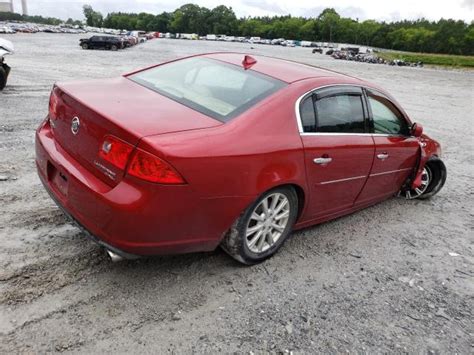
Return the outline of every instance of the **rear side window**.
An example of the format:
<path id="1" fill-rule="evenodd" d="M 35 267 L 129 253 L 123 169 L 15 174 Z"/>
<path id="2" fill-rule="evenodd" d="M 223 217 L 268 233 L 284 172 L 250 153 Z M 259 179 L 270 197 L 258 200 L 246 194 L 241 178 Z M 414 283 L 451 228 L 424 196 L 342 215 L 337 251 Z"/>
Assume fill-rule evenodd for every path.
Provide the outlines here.
<path id="1" fill-rule="evenodd" d="M 302 122 L 304 132 L 316 132 L 316 118 L 314 109 L 313 96 L 310 96 L 303 101 L 300 107 L 300 114 Z"/>
<path id="2" fill-rule="evenodd" d="M 212 59 L 199 57 L 181 60 L 139 72 L 128 77 L 133 81 L 191 108 L 221 121 L 226 122 L 230 120 L 265 98 L 286 86 L 284 82 L 252 70 L 246 70 L 242 67 Z"/>
<path id="3" fill-rule="evenodd" d="M 407 122 L 401 113 L 390 100 L 383 96 L 370 91 L 367 93 L 368 97 L 368 101 L 372 111 L 373 123 L 373 133 L 403 135 L 409 135 L 409 128 Z"/>

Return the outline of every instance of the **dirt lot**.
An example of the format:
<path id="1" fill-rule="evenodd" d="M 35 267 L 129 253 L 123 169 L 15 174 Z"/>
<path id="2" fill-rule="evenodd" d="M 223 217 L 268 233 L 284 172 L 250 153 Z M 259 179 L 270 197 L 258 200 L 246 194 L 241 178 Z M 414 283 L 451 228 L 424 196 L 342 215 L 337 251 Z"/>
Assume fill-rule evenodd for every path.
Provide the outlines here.
<path id="1" fill-rule="evenodd" d="M 52 34 L 3 36 L 15 42 L 17 53 L 6 61 L 13 67 L 9 85 L 0 96 L 0 179 L 0 233 L 0 353 L 23 352 L 167 352 L 336 352 L 355 351 L 360 352 L 473 353 L 474 349 L 474 167 L 473 113 L 474 109 L 474 72 L 405 68 L 336 61 L 307 49 L 237 44 L 170 40 L 157 40 L 120 52 L 82 51 L 78 45 L 79 36 Z M 34 163 L 34 131 L 47 112 L 49 91 L 54 81 L 115 76 L 135 68 L 188 54 L 219 50 L 247 51 L 288 58 L 334 69 L 381 84 L 396 96 L 414 120 L 423 124 L 426 132 L 439 139 L 444 148 L 444 159 L 448 168 L 448 180 L 442 192 L 430 201 L 408 201 L 396 198 L 347 217 L 295 233 L 275 257 L 258 266 L 243 268 L 219 250 L 211 253 L 156 258 L 112 264 L 103 251 L 69 223 L 44 191 L 36 175 Z"/>

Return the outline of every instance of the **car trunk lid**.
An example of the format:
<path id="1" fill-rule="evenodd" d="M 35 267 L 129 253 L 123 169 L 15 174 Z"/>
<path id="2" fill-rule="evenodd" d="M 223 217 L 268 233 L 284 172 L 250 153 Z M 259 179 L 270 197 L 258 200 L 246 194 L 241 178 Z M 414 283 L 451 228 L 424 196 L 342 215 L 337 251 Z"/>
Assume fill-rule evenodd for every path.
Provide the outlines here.
<path id="1" fill-rule="evenodd" d="M 57 84 L 53 90 L 54 109 L 50 108 L 50 119 L 52 123 L 55 140 L 70 155 L 100 179 L 111 186 L 115 186 L 123 176 L 124 172 L 100 158 L 98 154 L 105 136 L 112 135 L 136 147 L 141 138 L 146 136 L 213 127 L 222 123 L 137 84 L 125 78 Z"/>

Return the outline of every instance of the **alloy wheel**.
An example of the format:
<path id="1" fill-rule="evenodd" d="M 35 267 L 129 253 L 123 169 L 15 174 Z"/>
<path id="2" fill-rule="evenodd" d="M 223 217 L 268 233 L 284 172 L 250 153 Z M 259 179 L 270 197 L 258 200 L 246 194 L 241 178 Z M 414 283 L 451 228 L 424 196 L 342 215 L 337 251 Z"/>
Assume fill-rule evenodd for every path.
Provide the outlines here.
<path id="1" fill-rule="evenodd" d="M 290 203 L 287 197 L 281 193 L 274 193 L 265 197 L 253 210 L 246 228 L 245 235 L 245 239 L 247 246 L 251 252 L 259 254 L 265 252 L 275 244 L 282 235 L 287 226 L 290 215 Z"/>
<path id="2" fill-rule="evenodd" d="M 423 170 L 421 177 L 421 185 L 417 188 L 406 191 L 406 198 L 409 199 L 415 199 L 422 195 L 427 189 L 430 184 L 432 178 L 432 174 L 431 170 L 427 167 L 426 166 Z"/>

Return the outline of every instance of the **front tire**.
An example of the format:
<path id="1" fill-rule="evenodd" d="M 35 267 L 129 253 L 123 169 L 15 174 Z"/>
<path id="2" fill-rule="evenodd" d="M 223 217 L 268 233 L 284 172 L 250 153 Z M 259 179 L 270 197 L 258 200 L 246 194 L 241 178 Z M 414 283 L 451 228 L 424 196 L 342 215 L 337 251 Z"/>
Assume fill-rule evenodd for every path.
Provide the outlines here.
<path id="1" fill-rule="evenodd" d="M 284 186 L 273 189 L 265 193 L 246 209 L 234 223 L 223 239 L 221 246 L 228 254 L 241 263 L 248 265 L 259 263 L 273 255 L 282 245 L 290 233 L 297 217 L 298 211 L 298 199 L 295 190 L 291 187 Z"/>
<path id="2" fill-rule="evenodd" d="M 429 160 L 426 164 L 422 174 L 422 184 L 419 188 L 407 190 L 405 193 L 407 199 L 429 199 L 440 191 L 444 185 L 447 177 L 447 170 L 443 162 L 438 157 L 433 159 Z"/>
<path id="3" fill-rule="evenodd" d="M 88 44 L 84 43 L 81 45 L 82 49 L 86 50 L 90 48 L 89 47 Z"/>

